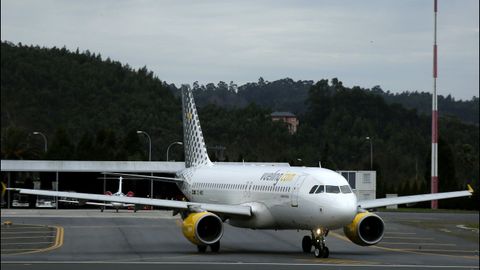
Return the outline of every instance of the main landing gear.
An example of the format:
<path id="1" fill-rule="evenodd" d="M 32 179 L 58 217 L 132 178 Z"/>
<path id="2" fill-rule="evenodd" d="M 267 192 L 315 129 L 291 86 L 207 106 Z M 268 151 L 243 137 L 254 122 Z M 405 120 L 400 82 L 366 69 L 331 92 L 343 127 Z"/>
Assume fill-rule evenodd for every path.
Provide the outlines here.
<path id="1" fill-rule="evenodd" d="M 317 230 L 312 230 L 311 235 L 313 236 L 304 236 L 302 240 L 302 248 L 303 252 L 307 253 L 311 253 L 312 247 L 314 248 L 314 253 L 315 257 L 320 258 L 328 258 L 329 256 L 329 250 L 325 243 L 325 238 L 328 234 L 328 230 L 326 229 L 315 229 Z"/>
<path id="2" fill-rule="evenodd" d="M 220 248 L 220 241 L 218 241 L 214 243 L 210 245 L 209 245 L 212 252 L 216 253 L 219 252 Z M 207 245 L 197 245 L 197 249 L 199 253 L 205 253 L 207 249 Z"/>

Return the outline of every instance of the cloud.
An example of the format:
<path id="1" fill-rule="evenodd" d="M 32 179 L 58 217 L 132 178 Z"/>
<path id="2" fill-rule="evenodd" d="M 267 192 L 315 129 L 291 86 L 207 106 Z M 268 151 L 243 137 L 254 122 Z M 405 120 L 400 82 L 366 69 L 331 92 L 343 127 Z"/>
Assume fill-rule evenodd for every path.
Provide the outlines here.
<path id="1" fill-rule="evenodd" d="M 29 0 L 1 0 L 1 39 L 35 45 L 87 49 L 138 68 L 146 65 L 161 79 L 175 83 L 234 81 L 239 84 L 256 80 L 261 76 L 270 81 L 284 77 L 314 80 L 337 77 L 348 85 L 360 85 L 364 87 L 379 85 L 392 91 L 431 89 L 431 54 L 433 38 L 433 10 L 431 1 L 389 1 L 381 0 L 359 1 L 348 0 L 340 1 L 219 1 L 166 1 L 121 1 L 107 0 L 103 1 Z M 469 99 L 474 95 L 478 96 L 478 1 L 451 1 L 439 2 L 439 89 L 441 94 L 452 93 L 455 97 Z"/>

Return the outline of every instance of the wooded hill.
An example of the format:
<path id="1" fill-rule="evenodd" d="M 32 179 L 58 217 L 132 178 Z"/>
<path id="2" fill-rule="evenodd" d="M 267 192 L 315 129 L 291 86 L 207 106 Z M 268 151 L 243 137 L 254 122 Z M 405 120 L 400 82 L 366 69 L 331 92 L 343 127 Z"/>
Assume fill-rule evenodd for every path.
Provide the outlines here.
<path id="1" fill-rule="evenodd" d="M 197 90 L 198 105 L 203 106 L 207 104 L 215 104 L 219 106 L 228 108 L 237 107 L 243 108 L 251 103 L 255 103 L 263 107 L 269 108 L 275 111 L 289 111 L 299 114 L 303 114 L 306 110 L 305 104 L 307 100 L 309 90 L 315 81 L 295 81 L 289 78 L 269 82 L 260 77 L 257 83 L 248 83 L 242 86 L 238 86 L 232 82 L 228 84 L 222 81 L 217 84 L 210 83 L 205 85 L 193 84 L 193 88 Z M 388 104 L 393 104 L 397 103 L 409 109 L 416 109 L 420 114 L 431 115 L 431 110 L 432 98 L 431 93 L 414 91 L 410 92 L 394 93 L 382 90 L 380 86 L 375 86 L 371 89 L 362 88 L 363 91 L 373 93 L 383 97 Z M 479 101 L 478 97 L 473 97 L 468 101 L 456 100 L 450 94 L 446 97 L 439 95 L 438 100 L 439 114 L 444 117 L 455 117 L 467 123 L 479 124 Z"/>
<path id="2" fill-rule="evenodd" d="M 320 160 L 323 166 L 332 169 L 364 170 L 370 168 L 369 142 L 365 140 L 366 136 L 372 137 L 374 151 L 373 166 L 377 173 L 377 196 L 381 197 L 386 193 L 410 194 L 429 191 L 430 167 L 430 116 L 390 101 L 376 89 L 347 88 L 338 79 L 295 82 L 289 79 L 279 81 L 250 83 L 239 87 L 232 83 L 209 84 L 203 87 L 197 84 L 193 85 L 197 102 L 202 105 L 199 112 L 207 147 L 224 146 L 226 161 L 268 161 L 289 162 L 293 165 L 317 166 Z M 162 81 L 145 67 L 138 70 L 91 52 L 71 52 L 64 48 L 45 48 L 17 45 L 2 41 L 1 48 L 1 159 L 129 160 L 148 160 L 148 143 L 146 138 L 137 134 L 138 129 L 149 133 L 152 139 L 152 160 L 165 160 L 166 147 L 172 142 L 182 140 L 181 105 L 177 88 Z M 458 117 L 440 117 L 439 174 L 441 191 L 464 189 L 469 182 L 478 189 L 479 167 L 479 124 L 468 124 L 469 120 L 460 116 L 470 114 L 462 110 Z M 271 121 L 269 114 L 274 110 L 288 109 L 298 114 L 300 125 L 297 133 L 290 136 L 284 124 Z M 41 131 L 48 136 L 48 152 L 43 154 L 43 140 L 38 136 L 32 135 L 32 131 Z M 473 199 L 461 199 L 456 206 L 464 208 L 479 208 Z M 171 148 L 170 157 L 175 160 L 183 160 L 182 148 Z M 452 104 L 476 104 L 478 112 L 478 98 L 464 103 L 451 99 Z M 215 154 L 212 150 L 209 155 L 215 160 Z M 415 94 L 408 99 L 415 99 Z"/>

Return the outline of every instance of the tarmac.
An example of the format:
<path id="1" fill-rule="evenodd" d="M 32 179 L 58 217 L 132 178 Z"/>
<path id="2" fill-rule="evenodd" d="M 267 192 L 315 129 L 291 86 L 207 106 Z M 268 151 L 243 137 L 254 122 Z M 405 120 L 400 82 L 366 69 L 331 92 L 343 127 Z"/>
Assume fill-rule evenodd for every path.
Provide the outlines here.
<path id="1" fill-rule="evenodd" d="M 330 232 L 327 238 L 327 245 L 330 250 L 330 258 L 319 259 L 310 254 L 306 254 L 301 251 L 301 240 L 304 235 L 309 235 L 308 231 L 288 231 L 256 230 L 237 228 L 225 224 L 220 253 L 198 254 L 195 246 L 185 239 L 181 231 L 181 221 L 179 216 L 173 216 L 171 211 L 140 211 L 120 210 L 120 214 L 111 209 L 102 213 L 98 210 L 42 210 L 2 209 L 1 214 L 1 265 L 2 269 L 67 269 L 71 270 L 84 269 L 171 269 L 294 269 L 316 269 L 320 267 L 328 269 L 388 269 L 392 268 L 409 269 L 435 269 L 439 268 L 456 269 L 479 269 L 479 249 L 478 212 L 464 213 L 431 213 L 383 212 L 377 213 L 384 219 L 386 226 L 385 236 L 379 245 L 367 247 L 357 246 L 349 241 L 340 230 Z M 12 225 L 4 225 L 8 220 Z"/>

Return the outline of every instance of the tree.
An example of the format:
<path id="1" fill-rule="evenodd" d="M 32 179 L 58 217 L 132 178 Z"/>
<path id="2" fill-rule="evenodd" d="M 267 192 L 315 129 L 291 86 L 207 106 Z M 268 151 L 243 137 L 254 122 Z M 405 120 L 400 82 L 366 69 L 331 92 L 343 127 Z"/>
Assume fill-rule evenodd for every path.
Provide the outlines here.
<path id="1" fill-rule="evenodd" d="M 237 84 L 236 84 L 232 81 L 230 81 L 230 83 L 228 87 L 228 91 L 231 92 L 236 93 L 238 92 L 238 88 Z"/>
<path id="2" fill-rule="evenodd" d="M 74 155 L 75 148 L 70 139 L 68 132 L 63 128 L 59 127 L 55 132 L 47 153 L 47 158 L 53 160 L 69 160 L 73 159 Z"/>

